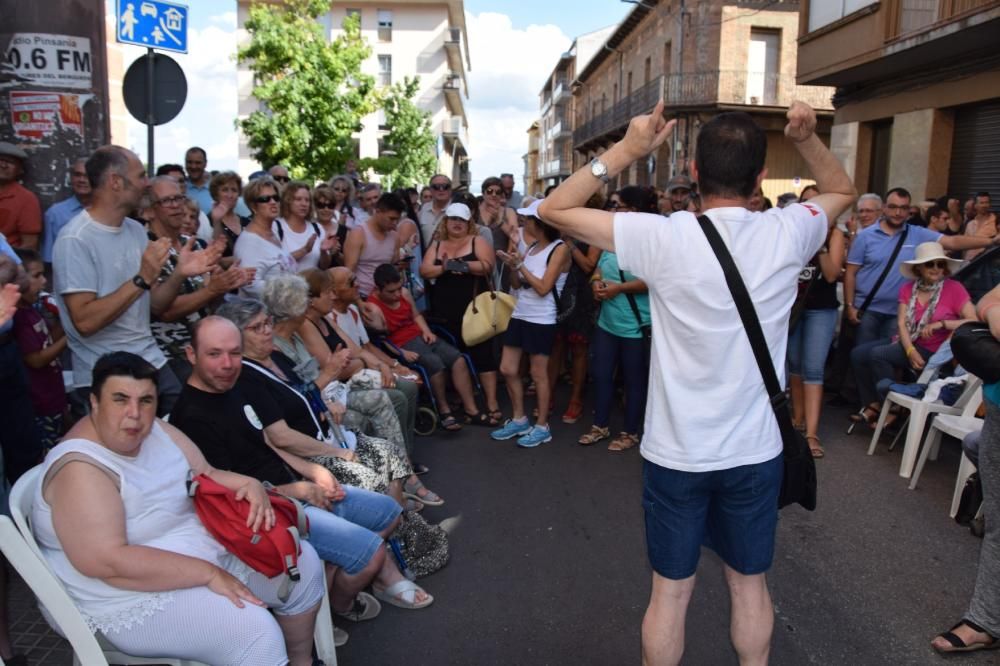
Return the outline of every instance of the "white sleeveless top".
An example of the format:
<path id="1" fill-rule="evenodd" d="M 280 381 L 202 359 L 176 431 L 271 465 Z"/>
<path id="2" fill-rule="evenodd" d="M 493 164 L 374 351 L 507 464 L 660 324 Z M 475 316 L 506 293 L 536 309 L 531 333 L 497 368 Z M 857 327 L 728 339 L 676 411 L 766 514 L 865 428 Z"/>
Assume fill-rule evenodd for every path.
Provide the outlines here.
<path id="1" fill-rule="evenodd" d="M 250 570 L 227 552 L 205 529 L 196 514 L 186 486 L 189 467 L 186 457 L 155 421 L 152 430 L 135 458 L 117 454 L 94 442 L 83 439 L 67 440 L 52 449 L 43 463 L 42 480 L 53 464 L 70 452 L 81 453 L 108 468 L 118 476 L 122 501 L 124 506 L 128 544 L 161 549 L 205 560 L 232 571 L 235 565 L 239 572 L 236 576 L 245 581 Z M 85 576 L 73 567 L 62 548 L 53 528 L 51 508 L 44 499 L 40 482 L 35 490 L 32 517 L 32 529 L 48 563 L 76 603 L 91 630 L 106 632 L 130 629 L 174 600 L 171 592 L 140 592 L 114 587 L 98 579 Z"/>
<path id="2" fill-rule="evenodd" d="M 522 280 L 522 286 L 517 292 L 518 300 L 511 317 L 527 322 L 541 324 L 555 324 L 557 311 L 555 295 L 551 292 L 542 297 Z M 533 275 L 539 278 L 543 277 L 547 268 L 548 258 L 555 249 L 564 243 L 559 240 L 553 242 L 535 254 L 528 251 L 525 255 L 523 261 L 525 268 Z M 566 282 L 568 273 L 561 273 L 557 278 L 554 291 L 561 294 Z"/>

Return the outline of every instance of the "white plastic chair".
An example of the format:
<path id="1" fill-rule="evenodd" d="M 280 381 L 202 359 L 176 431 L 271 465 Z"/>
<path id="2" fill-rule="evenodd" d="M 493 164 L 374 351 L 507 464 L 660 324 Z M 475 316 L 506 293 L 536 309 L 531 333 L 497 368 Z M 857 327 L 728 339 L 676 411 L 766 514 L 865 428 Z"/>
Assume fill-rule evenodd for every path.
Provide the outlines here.
<path id="1" fill-rule="evenodd" d="M 74 666 L 117 664 L 127 665 L 164 664 L 171 666 L 207 666 L 200 662 L 169 658 L 144 658 L 124 654 L 90 631 L 79 611 L 61 583 L 49 567 L 30 529 L 35 485 L 40 482 L 41 465 L 26 472 L 12 487 L 9 498 L 10 510 L 16 529 L 5 516 L 0 516 L 0 548 L 37 597 L 57 626 L 53 628 L 69 641 L 74 651 Z M 337 662 L 329 595 L 323 593 L 314 631 L 314 643 L 318 657 L 328 666 L 336 666 Z M 4 522 L 18 539 L 13 538 L 3 526 Z M 12 544 L 8 553 L 8 541 Z"/>
<path id="2" fill-rule="evenodd" d="M 939 402 L 931 402 L 892 391 L 888 395 L 883 403 L 875 431 L 872 437 L 868 451 L 868 455 L 874 454 L 892 404 L 896 404 L 909 410 L 909 415 L 905 443 L 899 473 L 903 478 L 909 478 L 913 472 L 927 419 L 931 414 L 960 414 L 966 403 L 970 400 L 982 383 L 980 379 L 969 374 L 962 393 L 954 405 L 949 406 Z"/>
<path id="3" fill-rule="evenodd" d="M 961 440 L 967 435 L 982 429 L 985 420 L 974 417 L 982 402 L 982 388 L 978 387 L 963 408 L 961 414 L 939 414 L 934 417 L 929 430 L 921 448 L 919 458 L 909 484 L 909 489 L 915 489 L 920 475 L 928 459 L 936 460 L 942 433 L 950 435 Z"/>

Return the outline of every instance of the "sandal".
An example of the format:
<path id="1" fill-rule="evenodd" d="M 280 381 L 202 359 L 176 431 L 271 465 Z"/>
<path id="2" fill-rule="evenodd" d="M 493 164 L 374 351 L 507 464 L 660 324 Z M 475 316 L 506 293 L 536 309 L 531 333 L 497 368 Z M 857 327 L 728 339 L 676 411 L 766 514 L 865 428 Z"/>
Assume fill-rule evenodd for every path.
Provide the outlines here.
<path id="1" fill-rule="evenodd" d="M 562 416 L 562 422 L 570 424 L 575 423 L 581 416 L 583 407 L 582 402 L 574 400 L 570 402 L 565 412 Z"/>
<path id="2" fill-rule="evenodd" d="M 863 422 L 868 423 L 873 423 L 877 421 L 881 411 L 881 406 L 875 407 L 870 405 L 857 412 L 849 415 L 850 420 L 859 423 Z"/>
<path id="3" fill-rule="evenodd" d="M 378 616 L 381 610 L 381 605 L 378 600 L 367 592 L 361 591 L 352 603 L 351 608 L 347 611 L 342 612 L 338 611 L 333 611 L 339 616 L 354 622 L 359 622 L 373 619 Z"/>
<path id="4" fill-rule="evenodd" d="M 494 427 L 499 424 L 491 420 L 486 412 L 481 411 L 474 414 L 464 413 L 464 420 L 466 424 L 481 426 Z"/>
<path id="5" fill-rule="evenodd" d="M 453 432 L 461 430 L 462 426 L 450 412 L 445 414 L 441 414 L 440 427 L 447 431 Z"/>
<path id="6" fill-rule="evenodd" d="M 593 425 L 588 433 L 585 434 L 578 439 L 578 443 L 581 445 L 592 445 L 610 436 L 610 428 Z"/>
<path id="7" fill-rule="evenodd" d="M 373 587 L 372 590 L 375 597 L 384 602 L 400 608 L 409 609 L 420 609 L 430 605 L 434 598 L 415 583 L 407 579 L 403 579 L 382 590 Z M 417 602 L 416 595 L 418 591 L 423 592 L 427 596 L 423 601 Z"/>
<path id="8" fill-rule="evenodd" d="M 938 635 L 938 638 L 942 638 L 951 645 L 948 647 L 941 647 L 932 643 L 932 647 L 940 654 L 971 652 L 981 650 L 991 650 L 1000 647 L 1000 642 L 981 627 L 969 620 L 964 619 L 949 630 Z M 966 643 L 953 632 L 964 624 L 978 633 L 985 634 L 988 638 L 988 642 L 980 641 L 970 643 Z"/>
<path id="9" fill-rule="evenodd" d="M 608 451 L 615 452 L 623 452 L 636 446 L 640 440 L 638 435 L 624 432 L 620 432 L 618 436 L 609 444 Z"/>
<path id="10" fill-rule="evenodd" d="M 402 509 L 406 512 L 418 512 L 422 511 L 426 506 L 421 502 L 407 497 L 405 501 L 405 505 Z"/>
<path id="11" fill-rule="evenodd" d="M 488 411 L 488 414 L 491 424 L 495 426 L 499 426 L 503 424 L 503 414 L 501 410 L 497 409 Z"/>
<path id="12" fill-rule="evenodd" d="M 820 443 L 820 439 L 815 436 L 806 436 L 807 442 L 815 441 L 817 445 L 813 446 L 810 442 L 809 446 L 812 457 L 815 459 L 823 458 L 825 456 L 825 452 L 823 448 Z"/>
<path id="13" fill-rule="evenodd" d="M 418 478 L 414 481 L 405 481 L 403 491 L 403 497 L 416 501 L 428 506 L 442 506 L 445 502 L 435 493 L 427 488 Z"/>

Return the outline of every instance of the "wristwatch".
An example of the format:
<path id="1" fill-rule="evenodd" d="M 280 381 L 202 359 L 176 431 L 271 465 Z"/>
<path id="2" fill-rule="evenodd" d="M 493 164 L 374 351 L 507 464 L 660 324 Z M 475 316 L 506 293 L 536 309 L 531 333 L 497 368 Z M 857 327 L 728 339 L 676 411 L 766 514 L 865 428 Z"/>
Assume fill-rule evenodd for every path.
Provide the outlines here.
<path id="1" fill-rule="evenodd" d="M 151 289 L 151 285 L 143 279 L 141 275 L 137 274 L 132 278 L 131 282 L 136 286 L 143 290 L 147 291 Z"/>
<path id="2" fill-rule="evenodd" d="M 595 157 L 590 163 L 590 169 L 593 176 L 600 179 L 603 183 L 607 184 L 610 180 L 606 164 L 598 158 Z"/>

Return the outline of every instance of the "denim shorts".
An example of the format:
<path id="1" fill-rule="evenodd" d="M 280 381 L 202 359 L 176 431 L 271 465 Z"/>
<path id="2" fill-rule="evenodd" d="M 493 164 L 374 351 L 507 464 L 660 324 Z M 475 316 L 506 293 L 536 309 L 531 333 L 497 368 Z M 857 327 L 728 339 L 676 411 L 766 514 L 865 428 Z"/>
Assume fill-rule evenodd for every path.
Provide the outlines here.
<path id="1" fill-rule="evenodd" d="M 702 544 L 711 549 L 732 569 L 743 575 L 760 574 L 770 569 L 773 558 L 779 494 L 783 471 L 782 455 L 765 462 L 710 472 L 688 472 L 672 470 L 644 460 L 643 474 L 644 486 L 643 498 L 648 556 L 653 569 L 666 579 L 681 580 L 696 574 Z"/>
<path id="2" fill-rule="evenodd" d="M 800 376 L 805 384 L 823 384 L 824 368 L 834 335 L 839 314 L 838 309 L 807 309 L 802 312 L 798 321 L 789 335 L 787 356 L 790 375 Z"/>
<path id="3" fill-rule="evenodd" d="M 317 552 L 322 560 L 341 567 L 348 574 L 357 574 L 367 565 L 383 542 L 383 538 L 378 533 L 388 528 L 401 512 L 401 506 L 391 497 L 350 486 L 344 485 L 345 497 L 339 502 L 334 503 L 329 511 L 307 504 L 305 512 L 309 520 L 310 531 L 308 541 Z"/>
<path id="4" fill-rule="evenodd" d="M 503 346 L 521 348 L 527 355 L 551 355 L 555 340 L 557 329 L 557 324 L 540 324 L 512 318 L 509 323 L 508 328 L 503 337 Z"/>

